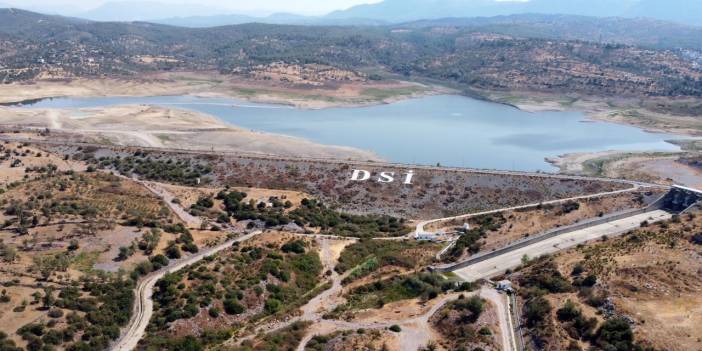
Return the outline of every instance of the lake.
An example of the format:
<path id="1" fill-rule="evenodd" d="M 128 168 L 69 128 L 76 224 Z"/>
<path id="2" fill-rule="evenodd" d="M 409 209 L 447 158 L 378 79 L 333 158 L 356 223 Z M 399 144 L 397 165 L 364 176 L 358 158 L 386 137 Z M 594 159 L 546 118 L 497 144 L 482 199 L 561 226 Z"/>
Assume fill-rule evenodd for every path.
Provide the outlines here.
<path id="1" fill-rule="evenodd" d="M 610 123 L 585 121 L 585 116 L 578 112 L 548 112 L 528 113 L 509 106 L 458 96 L 431 96 L 384 105 L 356 108 L 335 108 L 320 110 L 299 109 L 285 106 L 260 104 L 225 98 L 201 98 L 189 96 L 165 96 L 158 97 L 58 98 L 42 100 L 23 106 L 27 108 L 89 108 L 128 104 L 146 104 L 188 109 L 215 116 L 233 125 L 248 129 L 301 137 L 323 144 L 350 146 L 373 151 L 389 161 L 407 163 L 493 169 L 533 171 L 556 171 L 556 168 L 545 162 L 545 158 L 567 153 L 612 150 L 637 151 L 678 151 L 679 147 L 664 141 L 682 137 L 669 134 L 645 132 L 638 128 Z"/>

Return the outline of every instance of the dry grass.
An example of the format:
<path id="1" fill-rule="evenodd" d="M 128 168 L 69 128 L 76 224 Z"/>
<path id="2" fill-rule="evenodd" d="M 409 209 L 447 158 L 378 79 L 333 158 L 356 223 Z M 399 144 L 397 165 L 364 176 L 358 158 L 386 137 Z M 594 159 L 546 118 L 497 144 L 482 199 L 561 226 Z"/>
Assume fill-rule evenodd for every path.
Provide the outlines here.
<path id="1" fill-rule="evenodd" d="M 696 350 L 702 348 L 702 307 L 702 271 L 700 267 L 701 247 L 690 242 L 692 235 L 702 230 L 702 218 L 683 215 L 680 223 L 672 222 L 640 229 L 622 237 L 567 251 L 557 256 L 555 261 L 562 275 L 569 276 L 576 264 L 583 266 L 586 272 L 597 276 L 596 294 L 603 293 L 610 297 L 615 307 L 614 314 L 630 317 L 636 323 L 632 326 L 638 343 L 666 350 Z M 569 299 L 577 303 L 587 317 L 595 317 L 601 322 L 605 317 L 600 310 L 590 307 L 576 293 L 548 294 L 549 300 L 553 307 L 552 320 L 556 328 L 555 340 L 559 340 L 560 345 L 567 345 L 567 335 L 555 317 L 555 311 Z"/>

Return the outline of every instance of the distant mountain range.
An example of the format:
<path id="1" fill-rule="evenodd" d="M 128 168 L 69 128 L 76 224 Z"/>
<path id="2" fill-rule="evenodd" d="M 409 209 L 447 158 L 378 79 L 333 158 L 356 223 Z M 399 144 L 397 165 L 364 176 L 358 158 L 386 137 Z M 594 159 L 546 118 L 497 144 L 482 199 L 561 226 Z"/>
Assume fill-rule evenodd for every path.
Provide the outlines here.
<path id="1" fill-rule="evenodd" d="M 345 10 L 336 11 L 324 16 L 306 16 L 288 13 L 280 13 L 267 16 L 258 16 L 242 14 L 233 14 L 224 9 L 193 4 L 167 5 L 154 0 L 148 1 L 125 1 L 108 2 L 92 10 L 85 12 L 65 10 L 57 13 L 65 15 L 99 21 L 144 21 L 186 27 L 207 27 L 242 24 L 255 22 L 273 24 L 326 25 L 384 25 L 445 18 L 466 18 L 504 16 L 519 14 L 561 14 L 598 17 L 646 18 L 677 22 L 683 24 L 702 26 L 702 0 L 530 0 L 526 1 L 512 0 L 385 0 L 379 3 L 355 6 Z"/>
<path id="2" fill-rule="evenodd" d="M 97 21 L 142 21 L 160 19 L 172 17 L 209 16 L 215 14 L 228 13 L 225 9 L 185 3 L 176 5 L 171 4 L 167 5 L 157 1 L 120 1 L 118 2 L 107 2 L 94 9 L 84 12 L 71 13 L 69 15 Z"/>
<path id="3" fill-rule="evenodd" d="M 309 16 L 305 16 L 287 13 L 278 13 L 263 17 L 258 17 L 234 14 L 230 15 L 201 16 L 175 17 L 162 19 L 150 20 L 150 22 L 168 25 L 196 28 L 202 28 L 218 26 L 234 25 L 250 23 L 279 24 L 306 25 L 330 25 L 353 26 L 364 26 L 387 25 L 389 22 L 377 19 L 355 18 L 333 18 Z"/>
<path id="4" fill-rule="evenodd" d="M 603 17 L 644 17 L 696 25 L 702 25 L 702 1 L 696 0 L 542 0 L 516 1 L 474 0 L 386 0 L 380 3 L 356 6 L 346 10 L 333 12 L 325 17 L 330 18 L 363 18 L 380 20 L 398 23 L 426 19 L 432 19 L 448 17 L 482 17 L 528 13 L 539 14 L 564 14 Z"/>
<path id="5" fill-rule="evenodd" d="M 254 17 L 234 15 L 214 16 L 193 16 L 159 19 L 158 23 L 191 27 L 201 27 L 256 22 L 278 24 L 336 25 L 373 25 L 394 24 L 421 20 L 454 17 L 488 17 L 521 14 L 561 14 L 598 17 L 646 18 L 676 22 L 691 25 L 702 25 L 702 1 L 698 0 L 542 0 L 516 1 L 475 0 L 385 0 L 379 3 L 357 6 L 318 17 L 287 14 L 274 15 L 266 17 Z"/>

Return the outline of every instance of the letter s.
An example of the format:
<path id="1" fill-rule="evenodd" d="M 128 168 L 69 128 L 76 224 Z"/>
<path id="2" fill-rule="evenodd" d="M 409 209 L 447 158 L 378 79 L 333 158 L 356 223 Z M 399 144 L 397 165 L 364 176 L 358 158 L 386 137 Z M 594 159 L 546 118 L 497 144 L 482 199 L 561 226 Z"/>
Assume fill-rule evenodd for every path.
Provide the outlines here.
<path id="1" fill-rule="evenodd" d="M 355 170 L 354 168 L 351 178 L 352 181 L 364 181 L 369 180 L 371 176 L 370 172 L 363 170 Z"/>
<path id="2" fill-rule="evenodd" d="M 393 172 L 381 172 L 379 177 L 378 182 L 383 183 L 390 183 L 394 181 L 394 177 L 395 173 Z"/>

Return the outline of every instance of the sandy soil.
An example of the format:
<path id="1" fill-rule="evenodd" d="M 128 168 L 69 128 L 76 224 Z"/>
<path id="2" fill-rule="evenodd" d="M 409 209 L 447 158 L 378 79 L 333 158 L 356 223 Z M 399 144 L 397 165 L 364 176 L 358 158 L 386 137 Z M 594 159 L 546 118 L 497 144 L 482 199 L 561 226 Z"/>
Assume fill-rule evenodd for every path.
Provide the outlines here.
<path id="1" fill-rule="evenodd" d="M 503 214 L 507 221 L 497 232 L 489 232 L 487 238 L 483 240 L 484 244 L 481 248 L 481 252 L 488 252 L 505 246 L 529 235 L 535 235 L 554 228 L 574 224 L 582 220 L 595 218 L 601 213 L 614 213 L 625 210 L 642 207 L 636 200 L 636 194 L 629 193 L 620 195 L 588 200 L 577 201 L 580 205 L 579 209 L 566 214 L 561 213 L 561 206 L 557 205 L 550 209 L 535 209 L 527 211 L 510 211 Z"/>
<path id="2" fill-rule="evenodd" d="M 702 301 L 702 282 L 700 274 L 700 247 L 689 242 L 688 237 L 698 232 L 701 225 L 698 214 L 693 218 L 683 216 L 681 223 L 672 222 L 665 227 L 647 229 L 638 232 L 652 231 L 651 238 L 644 240 L 639 244 L 632 240 L 624 238 L 589 246 L 583 250 L 567 250 L 556 258 L 560 273 L 568 274 L 578 262 L 594 270 L 598 278 L 597 288 L 606 291 L 611 298 L 617 314 L 628 316 L 635 321 L 633 328 L 638 340 L 656 349 L 667 350 L 700 350 L 702 346 Z M 567 294 L 550 294 L 562 302 L 567 298 L 573 301 L 580 301 L 576 293 Z M 580 306 L 588 317 L 594 316 L 601 319 L 593 308 L 581 302 Z"/>
<path id="3" fill-rule="evenodd" d="M 702 326 L 702 297 L 698 294 L 684 294 L 677 297 L 661 300 L 618 300 L 619 305 L 625 310 L 630 311 L 639 319 L 646 322 L 639 326 L 640 332 L 648 338 L 658 341 L 657 343 L 662 349 L 677 350 L 696 350 L 702 347 L 700 326 Z"/>
<path id="4" fill-rule="evenodd" d="M 85 170 L 85 166 L 79 162 L 64 159 L 56 155 L 45 152 L 33 147 L 25 146 L 20 147 L 19 143 L 8 143 L 1 146 L 0 149 L 11 150 L 11 155 L 6 161 L 0 161 L 0 185 L 4 185 L 24 179 L 25 175 L 29 176 L 32 174 L 27 172 L 28 168 L 44 167 L 51 164 L 56 166 L 58 171 L 66 171 L 71 170 L 80 171 Z M 22 163 L 12 168 L 12 163 L 18 160 Z M 20 155 L 14 154 L 15 150 Z"/>
<path id="5" fill-rule="evenodd" d="M 600 152 L 596 152 L 574 153 L 562 155 L 554 158 L 548 158 L 547 161 L 560 169 L 560 173 L 571 174 L 587 174 L 585 163 L 588 161 L 601 158 L 606 158 L 622 154 L 618 151 L 602 151 Z"/>
<path id="6" fill-rule="evenodd" d="M 671 183 L 683 185 L 698 189 L 702 189 L 702 172 L 698 169 L 682 163 L 670 158 L 661 158 L 639 163 L 636 165 L 641 172 L 647 173 L 662 179 L 669 180 Z"/>
<path id="7" fill-rule="evenodd" d="M 428 86 L 410 82 L 398 81 L 362 81 L 338 82 L 317 86 L 289 84 L 274 81 L 250 79 L 245 77 L 233 75 L 222 75 L 212 72 L 180 72 L 151 74 L 138 79 L 98 79 L 42 80 L 35 82 L 0 85 L 0 102 L 16 102 L 34 99 L 65 96 L 80 97 L 132 96 L 186 95 L 229 97 L 264 103 L 277 103 L 312 109 L 335 107 L 354 107 L 372 104 L 385 103 L 430 94 L 455 92 L 451 89 L 435 86 Z"/>
<path id="8" fill-rule="evenodd" d="M 191 111 L 139 105 L 109 107 L 98 109 L 28 109 L 0 107 L 0 112 L 3 116 L 0 125 L 29 127 L 39 129 L 46 129 L 85 136 L 96 142 L 120 145 L 160 147 L 213 151 L 234 151 L 246 153 L 269 154 L 284 156 L 365 160 L 380 160 L 378 156 L 370 152 L 348 147 L 324 145 L 314 143 L 301 138 L 251 131 L 229 125 L 211 116 Z"/>
<path id="9" fill-rule="evenodd" d="M 48 319 L 47 315 L 48 311 L 37 309 L 37 305 L 28 304 L 23 312 L 14 312 L 13 310 L 23 304 L 23 301 L 29 303 L 34 299 L 31 295 L 39 291 L 43 291 L 38 287 L 33 287 L 35 283 L 33 279 L 25 278 L 19 278 L 19 285 L 8 288 L 3 288 L 11 299 L 10 303 L 4 303 L 0 305 L 0 323 L 3 327 L 0 330 L 4 331 L 8 334 L 10 339 L 15 341 L 19 345 L 24 345 L 25 343 L 18 334 L 12 333 L 11 328 L 15 328 L 43 319 Z M 16 276 L 8 275 L 0 273 L 0 278 L 4 281 L 9 281 L 13 279 L 18 279 Z"/>
<path id="10" fill-rule="evenodd" d="M 645 101 L 634 99 L 599 97 L 591 97 L 575 95 L 557 95 L 531 92 L 495 92 L 483 91 L 482 94 L 492 101 L 508 104 L 525 111 L 531 112 L 554 111 L 574 111 L 583 112 L 587 118 L 584 122 L 591 121 L 602 121 L 636 126 L 650 132 L 666 132 L 675 134 L 697 136 L 702 135 L 702 123 L 698 116 L 675 115 L 657 112 L 652 110 L 658 103 L 672 106 L 697 102 L 697 100 L 678 100 L 667 98 L 652 98 Z"/>
<path id="11" fill-rule="evenodd" d="M 560 168 L 561 173 L 576 175 L 583 175 L 604 176 L 612 178 L 620 178 L 658 183 L 667 185 L 675 184 L 698 188 L 702 188 L 702 171 L 690 166 L 676 161 L 680 157 L 676 154 L 658 153 L 633 153 L 613 151 L 590 153 L 578 153 L 563 155 L 553 159 L 548 159 L 551 163 Z"/>

